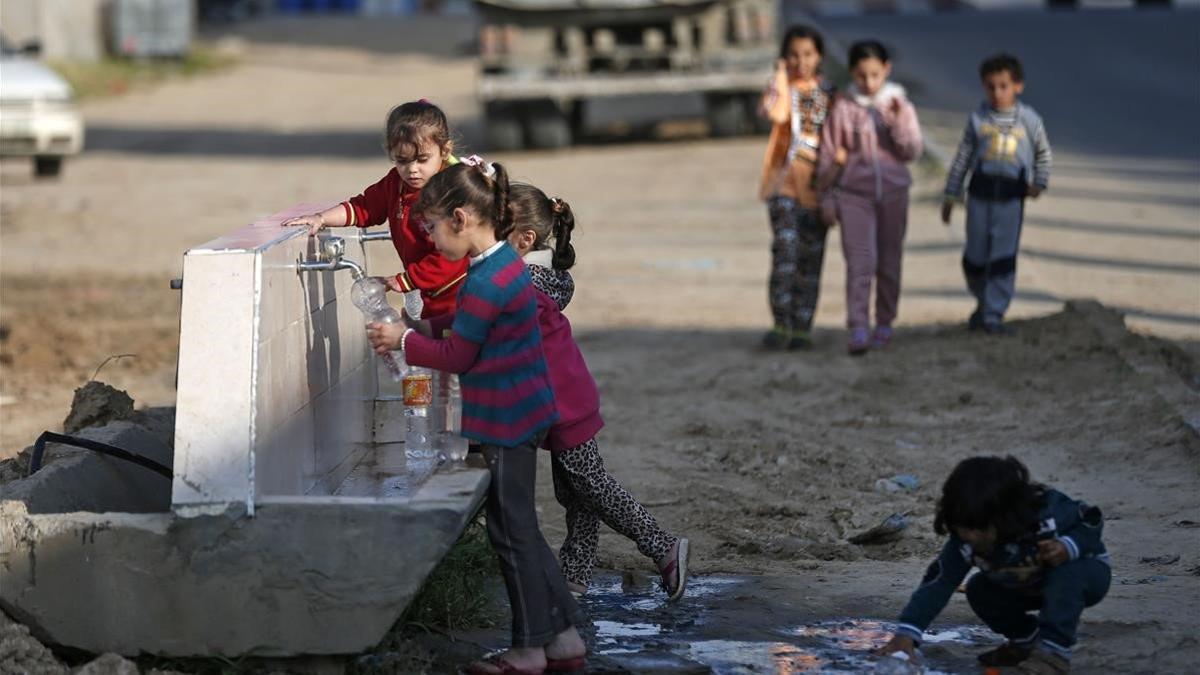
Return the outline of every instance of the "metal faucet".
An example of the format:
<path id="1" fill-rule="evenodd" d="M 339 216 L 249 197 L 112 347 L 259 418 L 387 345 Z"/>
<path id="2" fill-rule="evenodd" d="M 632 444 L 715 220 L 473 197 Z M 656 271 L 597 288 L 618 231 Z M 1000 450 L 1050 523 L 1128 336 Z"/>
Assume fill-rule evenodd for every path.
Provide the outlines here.
<path id="1" fill-rule="evenodd" d="M 365 276 L 365 272 L 360 264 L 350 259 L 343 257 L 345 250 L 344 240 L 340 237 L 329 236 L 320 239 L 320 247 L 318 253 L 318 259 L 310 261 L 302 260 L 297 260 L 297 268 L 301 271 L 334 271 L 342 269 L 349 269 L 355 282 Z"/>
<path id="2" fill-rule="evenodd" d="M 380 231 L 371 231 L 363 232 L 360 236 L 360 240 L 363 242 L 376 241 L 391 241 L 391 234 L 389 230 L 384 230 Z"/>

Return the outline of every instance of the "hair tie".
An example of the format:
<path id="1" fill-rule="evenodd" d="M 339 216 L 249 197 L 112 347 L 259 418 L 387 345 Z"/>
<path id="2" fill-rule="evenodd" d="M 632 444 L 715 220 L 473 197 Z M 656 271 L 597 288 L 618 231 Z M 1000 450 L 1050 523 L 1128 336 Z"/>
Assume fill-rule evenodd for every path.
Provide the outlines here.
<path id="1" fill-rule="evenodd" d="M 420 98 L 419 100 L 418 98 L 418 103 L 423 104 L 428 104 L 430 103 L 428 99 L 424 98 Z"/>
<path id="2" fill-rule="evenodd" d="M 495 167 L 493 163 L 488 162 L 478 155 L 471 155 L 460 159 L 461 163 L 474 167 L 480 170 L 486 178 L 493 178 L 495 174 Z"/>
<path id="3" fill-rule="evenodd" d="M 561 214 L 565 209 L 565 203 L 562 199 L 558 197 L 551 198 L 553 212 L 557 214 Z"/>

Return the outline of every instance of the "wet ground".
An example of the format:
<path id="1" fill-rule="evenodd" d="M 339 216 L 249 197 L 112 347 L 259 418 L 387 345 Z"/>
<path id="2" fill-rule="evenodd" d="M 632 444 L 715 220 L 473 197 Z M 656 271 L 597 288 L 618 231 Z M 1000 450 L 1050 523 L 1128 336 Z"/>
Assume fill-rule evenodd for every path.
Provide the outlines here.
<path id="1" fill-rule="evenodd" d="M 809 602 L 819 582 L 817 576 L 801 577 L 705 575 L 692 578 L 686 596 L 676 604 L 668 604 L 654 582 L 638 573 L 600 573 L 580 605 L 593 622 L 584 630 L 590 646 L 588 673 L 720 673 L 823 673 L 872 672 L 878 660 L 868 652 L 888 640 L 896 624 L 871 617 L 861 602 L 844 603 L 841 615 L 821 601 Z M 923 651 L 927 673 L 978 673 L 975 654 L 999 642 L 984 626 L 941 622 L 930 632 Z M 505 646 L 508 634 L 503 629 L 456 636 L 480 647 L 499 650 Z"/>

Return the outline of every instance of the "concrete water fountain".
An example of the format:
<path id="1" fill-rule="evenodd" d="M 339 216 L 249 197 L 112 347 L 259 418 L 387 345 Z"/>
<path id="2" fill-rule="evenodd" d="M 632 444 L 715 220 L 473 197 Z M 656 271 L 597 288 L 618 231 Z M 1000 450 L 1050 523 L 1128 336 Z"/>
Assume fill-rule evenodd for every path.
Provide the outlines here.
<path id="1" fill-rule="evenodd" d="M 487 471 L 463 466 L 417 474 L 404 459 L 401 401 L 381 390 L 377 365 L 365 339 L 361 315 L 348 299 L 352 281 L 366 272 L 354 260 L 365 260 L 363 240 L 376 237 L 349 227 L 342 238 L 314 240 L 302 229 L 281 229 L 283 219 L 315 208 L 306 204 L 259 221 L 188 251 L 184 257 L 174 449 L 155 460 L 173 467 L 169 503 L 109 498 L 97 483 L 138 486 L 163 480 L 139 466 L 102 456 L 88 464 L 53 467 L 7 486 L 0 507 L 0 606 L 46 641 L 93 652 L 146 653 L 177 656 L 326 654 L 359 652 L 379 641 L 474 514 L 486 493 Z M 16 483 L 51 482 L 58 492 L 87 493 L 61 502 L 10 499 L 9 495 L 55 492 Z M 110 442 L 136 445 L 134 436 L 117 434 Z M 95 480 L 96 462 L 107 472 L 103 481 Z"/>

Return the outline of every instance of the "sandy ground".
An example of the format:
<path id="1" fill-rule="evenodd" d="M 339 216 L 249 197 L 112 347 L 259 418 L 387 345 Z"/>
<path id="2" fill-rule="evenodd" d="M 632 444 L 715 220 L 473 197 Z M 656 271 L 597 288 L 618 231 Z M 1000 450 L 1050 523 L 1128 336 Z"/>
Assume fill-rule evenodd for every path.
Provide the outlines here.
<path id="1" fill-rule="evenodd" d="M 1200 523 L 1200 445 L 1180 416 L 1200 410 L 1196 369 L 1198 244 L 1193 167 L 1147 165 L 1138 182 L 1110 185 L 1103 158 L 1063 158 L 1063 193 L 1030 205 L 1030 217 L 1060 226 L 1030 229 L 1013 314 L 1022 321 L 1020 337 L 1001 341 L 970 336 L 959 325 L 971 308 L 959 274 L 961 222 L 948 230 L 935 220 L 937 174 L 923 163 L 914 192 L 898 338 L 893 350 L 854 360 L 844 355 L 842 266 L 837 231 L 831 233 L 814 351 L 764 354 L 756 343 L 769 322 L 765 294 L 769 244 L 764 208 L 753 198 L 763 139 L 686 139 L 651 143 L 598 143 L 563 152 L 498 155 L 517 175 L 571 201 L 579 223 L 576 297 L 568 311 L 601 390 L 607 427 L 600 438 L 608 466 L 672 530 L 693 538 L 696 571 L 784 575 L 798 611 L 844 606 L 882 618 L 895 614 L 938 542 L 929 528 L 938 484 L 958 459 L 979 453 L 1011 453 L 1028 462 L 1037 477 L 1105 508 L 1117 579 L 1107 601 L 1088 613 L 1079 665 L 1086 672 L 1184 672 L 1200 657 L 1195 634 L 1200 590 Z M 34 182 L 24 161 L 0 165 L 0 457 L 14 454 L 44 429 L 59 429 L 74 390 L 110 355 L 134 354 L 104 365 L 100 379 L 127 390 L 142 406 L 173 403 L 179 295 L 167 287 L 186 249 L 295 202 L 339 199 L 374 181 L 387 169 L 376 131 L 391 104 L 425 96 L 444 106 L 465 145 L 478 147 L 478 109 L 472 98 L 473 62 L 454 54 L 466 34 L 460 23 L 438 22 L 440 56 L 410 54 L 396 26 L 331 24 L 319 30 L 301 21 L 249 24 L 239 68 L 86 105 L 90 150 L 67 165 L 61 181 Z M 910 534 L 890 547 L 858 547 L 844 539 L 895 512 L 910 513 Z M 1093 296 L 1136 311 L 1129 324 L 1177 342 L 1124 333 L 1117 315 L 1087 304 L 1059 314 L 1062 297 Z M 631 544 L 606 531 L 601 562 L 606 568 L 646 567 Z M 548 539 L 561 540 L 563 522 L 544 471 L 540 506 Z M 1070 225 L 1098 223 L 1121 229 L 1156 224 L 1161 237 L 1100 236 Z M 911 472 L 922 481 L 914 493 L 878 494 L 876 478 Z M 929 137 L 952 143 L 961 119 L 929 111 Z M 379 273 L 389 269 L 390 248 L 382 244 L 370 262 Z M 1139 559 L 1172 553 L 1183 558 L 1158 569 Z M 1142 262 L 1132 267 L 1082 262 L 1119 256 Z M 949 616 L 969 620 L 964 602 L 956 602 Z"/>

